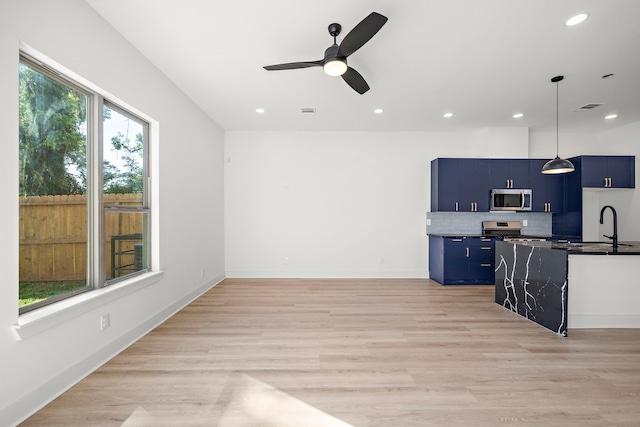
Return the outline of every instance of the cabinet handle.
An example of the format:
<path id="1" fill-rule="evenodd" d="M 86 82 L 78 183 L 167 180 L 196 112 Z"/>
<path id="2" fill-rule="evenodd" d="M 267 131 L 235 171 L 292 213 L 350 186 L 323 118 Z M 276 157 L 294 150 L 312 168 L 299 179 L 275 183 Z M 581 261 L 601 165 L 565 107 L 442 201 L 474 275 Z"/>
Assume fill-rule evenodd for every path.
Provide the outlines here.
<path id="1" fill-rule="evenodd" d="M 513 189 L 513 180 L 509 180 L 510 186 L 509 188 Z"/>
<path id="2" fill-rule="evenodd" d="M 469 249 L 467 246 L 466 251 L 466 257 L 469 257 Z"/>
<path id="3" fill-rule="evenodd" d="M 483 263 L 482 262 L 481 267 L 490 267 L 493 265 L 488 263 L 487 263 Z"/>
<path id="4" fill-rule="evenodd" d="M 462 239 L 452 239 L 453 242 L 462 242 Z"/>
<path id="5" fill-rule="evenodd" d="M 489 247 L 481 247 L 481 250 L 490 250 L 493 248 Z"/>
<path id="6" fill-rule="evenodd" d="M 457 202 L 455 202 L 455 211 L 458 212 L 459 210 L 459 203 Z"/>
<path id="7" fill-rule="evenodd" d="M 611 187 L 612 187 L 612 178 L 608 178 L 608 186 Z"/>

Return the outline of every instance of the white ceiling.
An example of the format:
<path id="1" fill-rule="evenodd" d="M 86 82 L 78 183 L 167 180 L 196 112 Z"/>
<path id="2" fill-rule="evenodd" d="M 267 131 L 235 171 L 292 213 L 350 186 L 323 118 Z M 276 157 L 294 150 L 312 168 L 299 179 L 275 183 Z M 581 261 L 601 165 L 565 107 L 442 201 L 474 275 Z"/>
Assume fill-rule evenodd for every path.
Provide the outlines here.
<path id="1" fill-rule="evenodd" d="M 640 0 L 227 0 L 85 0 L 164 73 L 225 130 L 428 131 L 473 130 L 487 127 L 524 126 L 536 131 L 556 131 L 556 87 L 549 79 L 562 73 L 566 79 L 559 84 L 560 132 L 595 132 L 640 120 Z M 325 49 L 333 43 L 326 26 L 336 21 L 344 28 L 337 42 L 373 10 L 390 19 L 377 35 L 349 58 L 349 65 L 360 72 L 372 89 L 360 96 L 338 77 L 329 77 L 319 68 L 268 72 L 263 65 L 322 59 Z M 576 27 L 564 27 L 565 20 L 579 12 L 589 12 L 589 19 Z M 588 103 L 605 104 L 585 113 L 571 110 Z M 301 115 L 302 107 L 315 107 L 316 115 Z M 605 114 L 618 113 L 616 120 L 604 120 Z M 443 119 L 443 112 L 454 112 L 453 118 Z M 523 112 L 524 118 L 512 119 L 515 112 Z M 375 108 L 384 108 L 382 115 L 373 114 Z M 266 109 L 264 114 L 255 113 L 257 107 Z"/>

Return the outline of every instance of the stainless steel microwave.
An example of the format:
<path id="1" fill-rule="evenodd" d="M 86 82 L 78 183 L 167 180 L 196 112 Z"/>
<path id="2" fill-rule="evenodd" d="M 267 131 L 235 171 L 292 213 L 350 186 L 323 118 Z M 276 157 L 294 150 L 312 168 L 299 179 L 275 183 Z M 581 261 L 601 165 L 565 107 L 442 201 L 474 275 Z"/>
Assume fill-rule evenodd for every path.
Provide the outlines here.
<path id="1" fill-rule="evenodd" d="M 532 189 L 492 189 L 490 195 L 490 211 L 532 211 Z"/>

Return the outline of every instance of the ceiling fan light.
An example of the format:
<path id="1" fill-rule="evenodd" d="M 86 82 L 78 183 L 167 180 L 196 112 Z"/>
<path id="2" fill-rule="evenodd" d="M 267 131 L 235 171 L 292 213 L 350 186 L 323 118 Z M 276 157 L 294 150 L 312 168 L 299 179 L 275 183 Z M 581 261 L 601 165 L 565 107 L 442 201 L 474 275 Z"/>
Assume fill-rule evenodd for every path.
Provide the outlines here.
<path id="1" fill-rule="evenodd" d="M 589 13 L 581 13 L 570 18 L 565 22 L 565 26 L 571 27 L 579 24 L 583 22 L 589 17 Z"/>
<path id="2" fill-rule="evenodd" d="M 573 164 L 569 160 L 563 159 L 556 155 L 556 158 L 549 161 L 544 165 L 541 172 L 544 174 L 560 174 L 573 172 L 575 169 Z"/>
<path id="3" fill-rule="evenodd" d="M 325 63 L 323 67 L 326 74 L 333 76 L 339 76 L 344 74 L 347 70 L 347 65 L 345 61 L 339 59 L 335 59 Z"/>

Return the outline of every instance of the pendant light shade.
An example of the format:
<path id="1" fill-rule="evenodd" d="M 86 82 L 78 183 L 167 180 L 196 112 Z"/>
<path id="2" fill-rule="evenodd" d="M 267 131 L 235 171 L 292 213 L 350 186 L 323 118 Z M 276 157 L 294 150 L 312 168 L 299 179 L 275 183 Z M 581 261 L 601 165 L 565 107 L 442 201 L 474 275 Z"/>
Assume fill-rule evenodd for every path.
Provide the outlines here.
<path id="1" fill-rule="evenodd" d="M 559 119 L 558 94 L 558 83 L 563 80 L 564 76 L 557 76 L 551 79 L 551 83 L 556 83 L 556 157 L 545 164 L 541 171 L 544 174 L 560 174 L 573 172 L 575 169 L 573 164 L 568 160 L 560 158 L 558 152 Z"/>
<path id="2" fill-rule="evenodd" d="M 556 158 L 549 161 L 543 166 L 542 171 L 543 174 L 560 174 L 572 172 L 574 171 L 574 166 L 569 160 L 563 159 L 557 156 Z"/>

